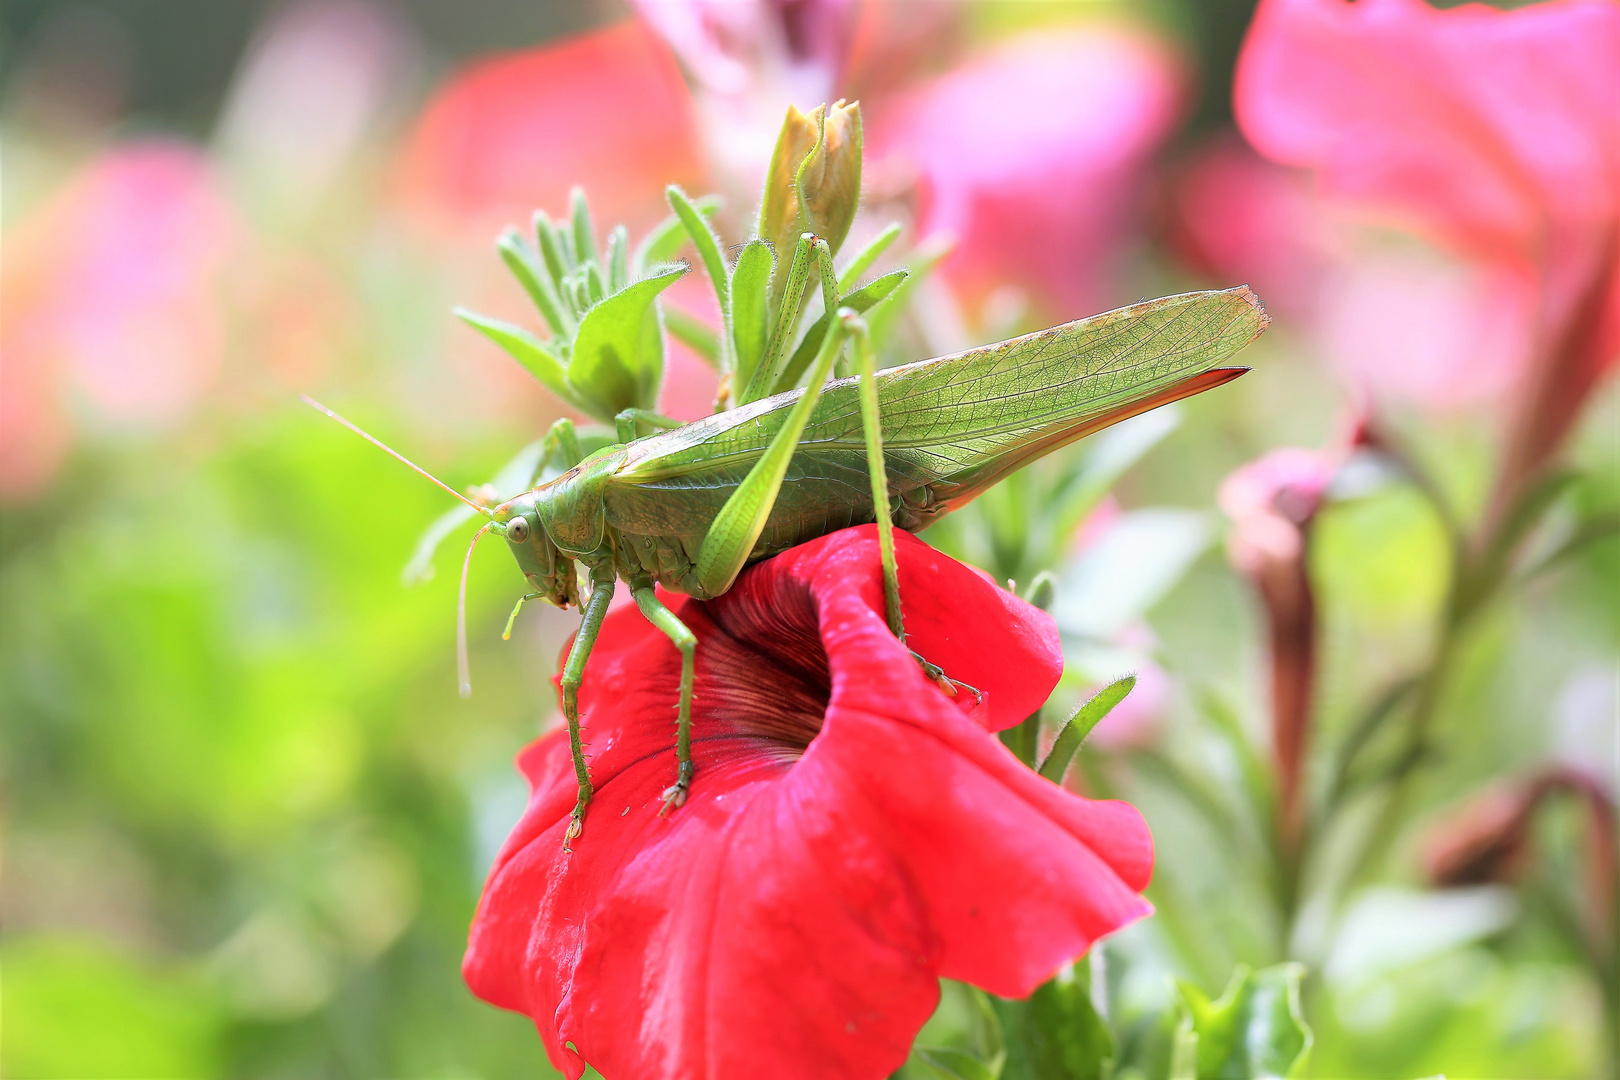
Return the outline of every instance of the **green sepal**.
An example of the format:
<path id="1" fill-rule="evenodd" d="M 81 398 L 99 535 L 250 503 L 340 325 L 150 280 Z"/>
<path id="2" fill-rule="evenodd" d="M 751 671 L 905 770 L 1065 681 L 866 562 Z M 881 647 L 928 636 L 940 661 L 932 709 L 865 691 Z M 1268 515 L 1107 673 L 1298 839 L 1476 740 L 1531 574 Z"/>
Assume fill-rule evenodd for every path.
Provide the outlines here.
<path id="1" fill-rule="evenodd" d="M 655 297 L 686 272 L 683 266 L 669 266 L 594 305 L 582 318 L 566 373 L 568 384 L 591 416 L 612 426 L 618 413 L 628 408 L 654 408 L 663 372 L 663 340 Z"/>
<path id="2" fill-rule="evenodd" d="M 899 236 L 902 230 L 901 225 L 897 222 L 890 224 L 855 255 L 838 277 L 838 287 L 841 294 L 849 292 L 860 278 L 871 266 L 893 243 Z"/>
<path id="3" fill-rule="evenodd" d="M 756 239 L 747 243 L 739 255 L 732 273 L 731 282 L 732 324 L 737 383 L 746 385 L 766 348 L 769 332 L 767 301 L 768 286 L 774 263 L 774 253 L 765 241 Z"/>
<path id="4" fill-rule="evenodd" d="M 643 238 L 634 255 L 632 265 L 636 273 L 643 276 L 651 266 L 673 261 L 688 239 L 686 228 L 679 216 L 672 212 Z M 722 206 L 724 201 L 718 196 L 708 195 L 690 201 L 692 205 L 706 221 L 711 220 Z"/>
<path id="5" fill-rule="evenodd" d="M 682 190 L 676 184 L 666 187 L 666 198 L 692 242 L 710 280 L 720 312 L 722 325 L 720 363 L 722 372 L 733 371 L 735 366 L 729 350 L 732 323 L 730 282 L 718 238 L 711 227 Z"/>
<path id="6" fill-rule="evenodd" d="M 1301 1074 L 1314 1038 L 1300 1011 L 1299 989 L 1305 968 L 1297 963 L 1284 963 L 1256 971 L 1239 964 L 1221 998 L 1212 1001 L 1197 987 L 1182 980 L 1177 983 L 1186 1012 L 1178 1035 L 1177 1060 L 1183 1071 L 1190 1056 L 1195 1080 L 1279 1080 Z"/>
<path id="7" fill-rule="evenodd" d="M 595 261 L 585 264 L 584 271 L 584 280 L 588 299 L 591 307 L 599 304 L 610 295 L 606 279 L 599 265 Z"/>
<path id="8" fill-rule="evenodd" d="M 532 223 L 538 249 L 558 294 L 565 294 L 563 280 L 573 268 L 571 259 L 564 245 L 562 236 L 550 218 L 542 211 L 536 210 L 533 216 Z"/>
<path id="9" fill-rule="evenodd" d="M 818 350 L 827 330 L 827 319 L 824 314 L 807 330 L 798 347 L 769 392 L 775 394 L 791 389 L 796 385 Z M 903 267 L 883 275 L 838 301 L 839 306 L 851 308 L 861 315 L 871 310 L 894 293 L 911 272 Z"/>
<path id="10" fill-rule="evenodd" d="M 522 327 L 500 320 L 483 316 L 462 307 L 453 310 L 456 315 L 491 339 L 527 369 L 556 396 L 573 407 L 589 413 L 583 398 L 575 392 L 565 371 L 562 359 L 552 346 Z"/>
<path id="11" fill-rule="evenodd" d="M 622 224 L 614 228 L 610 234 L 607 246 L 606 259 L 609 291 L 617 293 L 630 283 L 628 259 L 628 232 Z"/>
<path id="12" fill-rule="evenodd" d="M 664 309 L 665 326 L 672 336 L 693 350 L 712 368 L 718 371 L 720 366 L 719 356 L 720 344 L 717 332 L 697 318 L 674 306 L 669 306 Z"/>
<path id="13" fill-rule="evenodd" d="M 1122 701 L 1135 686 L 1138 678 L 1132 673 L 1109 684 L 1078 708 L 1060 730 L 1051 750 L 1038 769 L 1039 774 L 1055 782 L 1061 782 L 1071 760 L 1090 731 Z"/>
<path id="14" fill-rule="evenodd" d="M 576 186 L 571 192 L 571 235 L 575 260 L 579 264 L 587 264 L 599 261 L 596 245 L 594 228 L 584 190 Z"/>
<path id="15" fill-rule="evenodd" d="M 573 335 L 574 322 L 570 313 L 566 312 L 545 265 L 525 243 L 516 229 L 509 228 L 497 239 L 497 250 L 504 263 L 522 285 L 556 337 L 567 339 Z"/>

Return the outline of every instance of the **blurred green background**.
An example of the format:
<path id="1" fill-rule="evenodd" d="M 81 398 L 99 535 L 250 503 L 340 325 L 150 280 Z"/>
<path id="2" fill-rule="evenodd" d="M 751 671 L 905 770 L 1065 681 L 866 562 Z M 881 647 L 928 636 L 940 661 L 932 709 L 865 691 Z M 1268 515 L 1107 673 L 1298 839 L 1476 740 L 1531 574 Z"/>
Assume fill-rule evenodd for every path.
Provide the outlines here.
<path id="1" fill-rule="evenodd" d="M 310 391 L 456 486 L 482 480 L 561 412 L 528 378 L 449 314 L 457 302 L 514 316 L 523 305 L 488 244 L 497 227 L 576 183 L 611 174 L 549 145 L 515 148 L 564 172 L 532 196 L 464 196 L 505 182 L 427 174 L 463 165 L 424 121 L 450 73 L 492 50 L 517 49 L 633 17 L 613 4 L 373 2 L 10 2 L 1 12 L 6 457 L 0 474 L 0 719 L 4 729 L 0 1072 L 9 1077 L 497 1077 L 551 1075 L 530 1021 L 477 1002 L 460 983 L 459 960 L 484 873 L 527 797 L 511 758 L 557 717 L 549 680 L 574 617 L 529 609 L 507 645 L 495 633 L 518 584 L 503 553 L 475 552 L 469 593 L 475 696 L 455 694 L 453 553 L 430 583 L 406 589 L 399 572 L 445 496 L 295 400 Z M 1491 608 L 1464 642 L 1438 718 L 1444 748 L 1421 769 L 1392 851 L 1349 897 L 1314 896 L 1279 917 L 1242 818 L 1243 756 L 1266 744 L 1266 653 L 1257 599 L 1223 554 L 1215 494 L 1226 474 L 1275 446 L 1330 446 L 1355 400 L 1326 333 L 1284 301 L 1272 332 L 1245 358 L 1257 371 L 1141 436 L 1114 491 L 1049 559 L 1070 591 L 1071 697 L 1122 667 L 1151 663 L 1161 679 L 1135 721 L 1086 749 L 1079 784 L 1132 798 L 1149 818 L 1158 848 L 1154 918 L 1108 944 L 1108 981 L 1124 1018 L 1162 1013 L 1175 974 L 1218 994 L 1235 965 L 1304 959 L 1313 1076 L 1589 1077 L 1604 1067 L 1604 988 L 1567 928 L 1585 861 L 1578 808 L 1537 816 L 1537 859 L 1515 883 L 1431 891 L 1423 877 L 1422 838 L 1471 794 L 1542 762 L 1570 761 L 1614 782 L 1620 552 L 1612 540 L 1591 545 Z M 1198 161 L 1230 144 L 1231 74 L 1252 4 L 1160 0 L 1146 4 L 873 5 L 852 90 L 880 105 L 1031 29 L 1127 22 L 1173 56 L 1177 100 L 1163 134 L 1132 169 L 1119 227 L 1081 256 L 1109 269 L 1064 300 L 937 278 L 894 339 L 892 362 L 1224 278 L 1188 254 L 1180 186 Z M 1324 635 L 1315 738 L 1331 748 L 1428 647 L 1451 569 L 1444 525 L 1412 487 L 1371 469 L 1318 515 L 1309 558 Z M 1389 424 L 1468 518 L 1482 512 L 1500 435 L 1495 399 L 1435 403 L 1413 396 L 1389 407 Z M 699 90 L 691 154 L 599 200 L 598 223 L 656 221 L 665 178 L 734 194 L 722 223 L 735 240 L 748 214 L 719 138 L 724 95 Z M 1583 473 L 1555 513 L 1579 521 L 1620 504 L 1616 394 L 1611 381 L 1587 411 L 1566 456 Z M 713 381 L 689 355 L 671 356 L 671 411 L 701 412 Z M 1446 285 L 1455 272 L 1407 239 L 1379 234 L 1375 251 Z M 994 510 L 935 539 L 991 565 Z M 872 203 L 906 217 L 906 171 L 877 164 L 866 175 Z M 1085 449 L 1056 460 L 1049 476 L 1102 465 Z"/>

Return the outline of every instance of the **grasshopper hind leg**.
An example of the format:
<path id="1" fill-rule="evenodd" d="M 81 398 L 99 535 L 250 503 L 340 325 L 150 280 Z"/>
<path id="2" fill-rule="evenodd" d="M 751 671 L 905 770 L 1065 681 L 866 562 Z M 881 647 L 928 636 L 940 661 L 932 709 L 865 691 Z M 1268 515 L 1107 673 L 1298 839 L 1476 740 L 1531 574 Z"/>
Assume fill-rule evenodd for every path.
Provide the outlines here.
<path id="1" fill-rule="evenodd" d="M 882 445 L 881 418 L 875 380 L 875 365 L 867 323 L 859 316 L 845 308 L 841 314 L 843 325 L 850 339 L 856 373 L 860 379 L 859 401 L 885 588 L 886 619 L 890 630 L 903 646 L 907 642 L 902 611 L 885 461 Z M 977 688 L 950 677 L 939 667 L 908 647 L 909 652 L 928 678 L 953 698 L 961 688 L 971 691 L 977 704 L 983 702 L 983 693 Z"/>
<path id="2" fill-rule="evenodd" d="M 677 719 L 677 781 L 662 793 L 660 817 L 685 803 L 695 769 L 691 754 L 691 718 L 695 663 L 696 636 L 670 609 L 659 600 L 649 580 L 639 577 L 631 582 L 632 595 L 644 617 L 668 637 L 680 652 L 682 660 Z"/>

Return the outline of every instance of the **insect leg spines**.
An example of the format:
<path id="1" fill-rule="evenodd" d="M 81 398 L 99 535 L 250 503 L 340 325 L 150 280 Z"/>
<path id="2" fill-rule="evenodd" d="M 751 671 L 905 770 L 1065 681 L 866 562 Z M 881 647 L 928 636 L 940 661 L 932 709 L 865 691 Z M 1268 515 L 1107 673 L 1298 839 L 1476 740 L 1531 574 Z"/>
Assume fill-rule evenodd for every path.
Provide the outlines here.
<path id="1" fill-rule="evenodd" d="M 671 610 L 658 599 L 650 580 L 643 574 L 630 581 L 633 596 L 643 616 L 668 637 L 681 654 L 682 664 L 677 711 L 677 781 L 662 793 L 661 816 L 684 804 L 695 769 L 691 753 L 691 718 L 697 637 Z"/>
<path id="2" fill-rule="evenodd" d="M 571 754 L 578 784 L 577 801 L 564 835 L 563 848 L 571 851 L 570 845 L 582 832 L 585 811 L 591 800 L 593 791 L 581 736 L 578 706 L 578 692 L 583 680 L 585 667 L 612 600 L 617 581 L 611 562 L 604 561 L 591 568 L 592 591 L 585 607 L 580 629 L 569 652 L 561 679 L 563 709 L 568 729 Z"/>

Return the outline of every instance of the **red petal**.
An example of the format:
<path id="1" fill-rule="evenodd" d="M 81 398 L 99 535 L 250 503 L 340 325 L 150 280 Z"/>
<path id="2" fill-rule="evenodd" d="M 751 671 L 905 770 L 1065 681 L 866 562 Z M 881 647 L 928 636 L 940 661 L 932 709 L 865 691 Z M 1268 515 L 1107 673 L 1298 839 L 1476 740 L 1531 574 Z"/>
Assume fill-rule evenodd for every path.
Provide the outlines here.
<path id="1" fill-rule="evenodd" d="M 609 616 L 580 697 L 597 795 L 571 857 L 560 850 L 574 791 L 566 744 L 557 733 L 526 751 L 521 762 L 535 788 L 530 808 L 498 860 L 474 925 L 464 971 L 475 993 L 535 1017 L 555 1063 L 577 1077 L 584 1057 L 608 1077 L 882 1077 L 898 1065 L 936 1000 L 939 975 L 966 979 L 1003 995 L 1023 995 L 1098 937 L 1150 910 L 1138 894 L 1151 870 L 1151 841 L 1132 807 L 1081 800 L 1033 774 L 929 681 L 884 626 L 873 528 L 824 537 L 748 571 L 726 596 L 707 604 L 671 598 L 699 639 L 694 749 L 698 770 L 690 801 L 665 819 L 657 815 L 658 795 L 671 780 L 677 654 L 631 610 Z M 912 644 L 959 679 L 978 678 L 990 724 L 1030 711 L 1054 684 L 1061 662 L 1050 620 L 907 535 L 898 537 Z M 767 701 L 813 699 L 817 677 L 831 682 L 821 731 L 803 752 L 748 729 Z"/>

